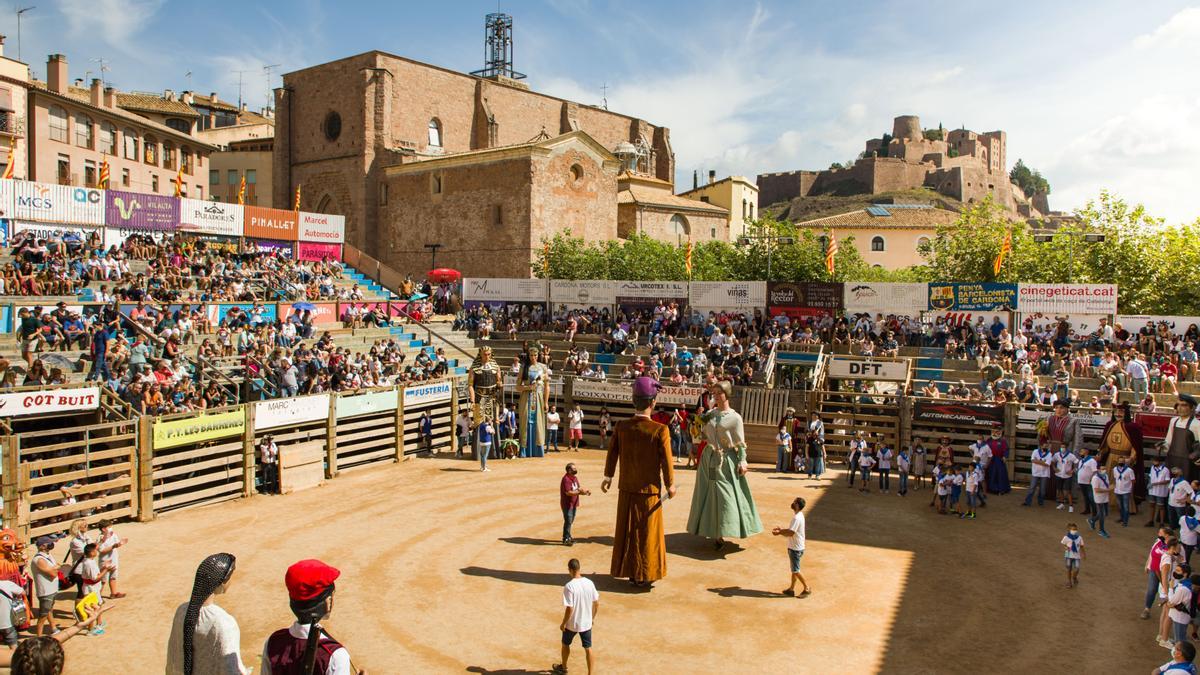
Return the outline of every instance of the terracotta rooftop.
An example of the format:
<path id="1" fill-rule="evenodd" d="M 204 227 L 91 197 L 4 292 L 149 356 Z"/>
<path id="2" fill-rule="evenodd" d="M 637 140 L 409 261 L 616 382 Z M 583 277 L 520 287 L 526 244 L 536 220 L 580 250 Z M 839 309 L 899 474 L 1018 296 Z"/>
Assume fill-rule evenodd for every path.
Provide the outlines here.
<path id="1" fill-rule="evenodd" d="M 215 110 L 238 111 L 238 105 L 218 99 L 214 100 L 209 96 L 205 96 L 193 93 L 193 106 L 202 106 L 211 108 Z"/>
<path id="2" fill-rule="evenodd" d="M 145 93 L 134 93 L 116 92 L 116 99 L 117 105 L 128 110 L 166 114 L 192 118 L 200 116 L 191 106 L 179 100 L 169 100 L 161 95 Z"/>
<path id="3" fill-rule="evenodd" d="M 881 204 L 827 217 L 797 222 L 796 227 L 807 228 L 930 228 L 956 223 L 959 218 L 958 212 L 927 205 Z"/>
<path id="4" fill-rule="evenodd" d="M 214 146 L 192 135 L 180 132 L 165 125 L 158 123 L 129 110 L 124 109 L 120 104 L 121 93 L 117 92 L 118 103 L 116 108 L 97 107 L 91 105 L 90 89 L 70 86 L 65 94 L 59 94 L 48 89 L 45 82 L 37 80 L 30 80 L 29 87 L 40 95 L 59 97 L 107 115 L 120 118 L 155 131 L 187 140 L 192 143 L 210 150 L 216 149 Z"/>
<path id="5" fill-rule="evenodd" d="M 617 198 L 618 204 L 635 204 L 641 206 L 680 210 L 697 211 L 728 216 L 728 211 L 724 208 L 701 201 L 678 196 L 672 193 L 670 183 L 653 177 L 640 175 L 634 176 L 623 172 L 618 178 L 618 191 Z"/>

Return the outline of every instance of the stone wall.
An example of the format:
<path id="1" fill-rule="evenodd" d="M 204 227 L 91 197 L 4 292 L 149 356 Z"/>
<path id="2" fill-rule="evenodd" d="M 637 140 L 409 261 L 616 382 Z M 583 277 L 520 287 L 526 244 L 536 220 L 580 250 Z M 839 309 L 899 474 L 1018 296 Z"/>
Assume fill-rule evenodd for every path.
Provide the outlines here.
<path id="1" fill-rule="evenodd" d="M 573 235 L 598 242 L 617 238 L 616 169 L 615 162 L 607 166 L 592 154 L 577 148 L 557 149 L 548 157 L 535 157 L 532 163 L 531 219 L 528 224 L 531 244 L 535 248 L 558 232 L 569 229 Z"/>

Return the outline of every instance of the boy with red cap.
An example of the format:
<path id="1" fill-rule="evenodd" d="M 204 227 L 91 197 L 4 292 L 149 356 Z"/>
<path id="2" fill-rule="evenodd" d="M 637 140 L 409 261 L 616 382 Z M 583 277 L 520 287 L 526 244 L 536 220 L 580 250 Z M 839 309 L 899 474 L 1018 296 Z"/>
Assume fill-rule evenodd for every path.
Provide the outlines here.
<path id="1" fill-rule="evenodd" d="M 333 605 L 334 582 L 340 575 L 340 571 L 318 560 L 308 559 L 296 563 L 289 567 L 285 575 L 285 584 L 288 590 L 291 609 L 297 620 L 291 627 L 274 632 L 265 643 L 262 660 L 262 672 L 266 675 L 364 675 L 366 671 L 354 669 L 348 651 L 318 624 L 330 615 Z"/>

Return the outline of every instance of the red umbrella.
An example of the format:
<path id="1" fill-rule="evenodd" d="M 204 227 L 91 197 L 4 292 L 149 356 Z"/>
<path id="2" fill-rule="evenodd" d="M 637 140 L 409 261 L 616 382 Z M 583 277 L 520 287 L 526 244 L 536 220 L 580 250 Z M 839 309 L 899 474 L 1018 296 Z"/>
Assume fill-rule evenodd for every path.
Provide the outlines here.
<path id="1" fill-rule="evenodd" d="M 427 275 L 428 280 L 435 283 L 450 283 L 460 280 L 462 276 L 460 272 L 454 269 L 448 268 L 438 268 L 430 271 Z"/>

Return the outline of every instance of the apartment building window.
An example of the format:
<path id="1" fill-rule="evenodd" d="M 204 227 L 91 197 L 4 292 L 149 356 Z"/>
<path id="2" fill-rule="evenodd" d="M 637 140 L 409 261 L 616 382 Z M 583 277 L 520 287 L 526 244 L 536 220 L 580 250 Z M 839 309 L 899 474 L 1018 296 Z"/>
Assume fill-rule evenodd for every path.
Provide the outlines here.
<path id="1" fill-rule="evenodd" d="M 157 153 L 157 140 L 152 136 L 146 136 L 143 141 L 143 162 L 148 165 L 157 166 L 158 162 Z"/>
<path id="2" fill-rule="evenodd" d="M 93 132 L 94 134 L 93 122 L 91 118 L 81 113 L 76 115 L 75 124 L 75 144 L 80 147 L 91 149 L 93 146 Z"/>
<path id="3" fill-rule="evenodd" d="M 428 145 L 432 147 L 436 147 L 440 148 L 442 145 L 442 127 L 440 121 L 435 118 L 430 120 L 428 127 Z"/>
<path id="4" fill-rule="evenodd" d="M 235 185 L 239 184 L 239 180 L 238 171 L 235 169 L 228 169 L 227 172 L 227 181 L 229 185 Z"/>
<path id="5" fill-rule="evenodd" d="M 210 169 L 210 173 L 209 180 L 210 185 L 216 185 L 220 183 L 220 174 L 219 170 L 214 170 Z"/>
<path id="6" fill-rule="evenodd" d="M 193 171 L 192 166 L 192 159 L 190 149 L 186 146 L 182 146 L 180 149 L 180 167 L 185 174 L 191 175 Z"/>
<path id="7" fill-rule="evenodd" d="M 109 155 L 115 154 L 116 131 L 115 126 L 108 122 L 101 122 L 99 130 L 99 144 L 98 149 L 102 154 Z"/>
<path id="8" fill-rule="evenodd" d="M 131 175 L 129 169 L 123 169 L 121 177 L 121 184 L 125 187 L 129 187 L 131 183 Z"/>
<path id="9" fill-rule="evenodd" d="M 185 134 L 191 134 L 191 123 L 185 120 L 174 118 L 166 119 L 166 126 L 170 128 Z"/>
<path id="10" fill-rule="evenodd" d="M 880 252 L 885 251 L 885 242 L 884 238 L 879 236 L 874 236 L 871 241 L 871 250 L 874 252 Z"/>
<path id="11" fill-rule="evenodd" d="M 159 189 L 159 178 L 157 174 L 152 174 L 151 179 L 151 188 L 152 192 L 157 193 Z"/>
<path id="12" fill-rule="evenodd" d="M 69 184 L 70 180 L 70 156 L 60 154 L 58 155 L 57 168 L 57 176 L 60 184 Z"/>
<path id="13" fill-rule="evenodd" d="M 66 143 L 67 141 L 67 113 L 65 109 L 59 106 L 50 106 L 48 113 L 48 119 L 49 139 Z"/>
<path id="14" fill-rule="evenodd" d="M 162 149 L 162 166 L 166 169 L 175 169 L 175 149 L 173 144 L 164 141 Z"/>
<path id="15" fill-rule="evenodd" d="M 97 169 L 95 161 L 91 160 L 85 160 L 84 184 L 88 187 L 94 187 L 97 182 Z"/>
<path id="16" fill-rule="evenodd" d="M 256 184 L 256 169 L 247 169 L 245 173 L 246 179 L 246 183 L 249 185 Z"/>
<path id="17" fill-rule="evenodd" d="M 203 187 L 200 185 L 196 185 L 196 190 L 195 199 L 203 199 Z"/>
<path id="18" fill-rule="evenodd" d="M 124 131 L 124 155 L 125 159 L 134 160 L 138 160 L 138 137 L 135 131 L 127 127 Z"/>

